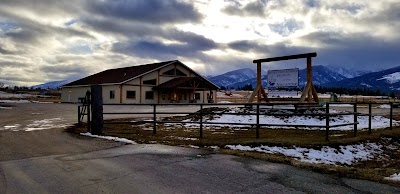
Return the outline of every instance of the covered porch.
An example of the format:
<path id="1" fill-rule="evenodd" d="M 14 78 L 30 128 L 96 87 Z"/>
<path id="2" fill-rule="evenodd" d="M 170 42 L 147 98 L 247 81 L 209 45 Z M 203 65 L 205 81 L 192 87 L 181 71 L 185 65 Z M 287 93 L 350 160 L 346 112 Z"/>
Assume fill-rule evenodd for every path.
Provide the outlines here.
<path id="1" fill-rule="evenodd" d="M 162 102 L 169 103 L 214 103 L 215 99 L 216 91 L 218 88 L 214 85 L 205 80 L 203 80 L 197 77 L 179 77 L 168 81 L 157 86 L 153 87 L 153 90 L 158 91 L 158 103 Z"/>

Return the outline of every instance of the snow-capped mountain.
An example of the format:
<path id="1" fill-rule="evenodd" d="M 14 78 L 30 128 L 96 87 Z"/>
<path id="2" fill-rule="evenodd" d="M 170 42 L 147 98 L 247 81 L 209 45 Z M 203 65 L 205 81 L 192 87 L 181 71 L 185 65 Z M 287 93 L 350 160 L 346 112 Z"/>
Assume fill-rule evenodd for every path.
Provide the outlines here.
<path id="1" fill-rule="evenodd" d="M 348 68 L 332 65 L 325 66 L 332 71 L 333 71 L 347 78 L 352 78 L 364 75 L 364 74 L 371 73 L 370 71 L 355 70 L 355 69 Z"/>
<path id="2" fill-rule="evenodd" d="M 312 69 L 312 76 L 313 84 L 316 85 L 323 85 L 339 81 L 346 79 L 346 77 L 341 74 L 334 71 L 330 69 L 325 66 L 320 65 L 318 66 L 313 66 Z M 306 83 L 306 74 L 307 70 L 305 69 L 303 69 L 299 71 L 299 84 L 300 86 L 304 86 Z"/>
<path id="3" fill-rule="evenodd" d="M 33 89 L 39 89 L 37 88 L 46 89 L 56 89 L 66 84 L 71 82 L 71 80 L 59 80 L 61 81 L 56 81 L 48 82 L 43 84 L 32 86 L 30 87 Z"/>
<path id="4" fill-rule="evenodd" d="M 242 86 L 250 84 L 254 87 L 256 86 L 256 71 L 248 68 L 249 69 L 241 69 L 233 71 L 220 75 L 208 78 L 210 81 L 219 86 L 223 86 L 231 88 L 237 88 L 238 86 L 242 87 Z M 324 66 L 313 66 L 313 83 L 316 85 L 322 85 L 346 79 L 346 77 L 340 74 L 335 72 Z M 301 69 L 303 70 L 299 70 L 299 81 L 300 87 L 304 86 L 306 82 L 306 69 Z M 267 83 L 266 80 L 266 71 L 262 71 L 263 76 L 262 80 L 265 88 Z"/>
<path id="5" fill-rule="evenodd" d="M 333 87 L 356 88 L 366 88 L 374 90 L 380 89 L 378 90 L 386 92 L 395 91 L 400 91 L 400 66 L 397 67 L 377 72 L 375 72 L 366 74 L 361 76 L 348 79 L 326 85 L 326 86 Z"/>
<path id="6" fill-rule="evenodd" d="M 226 73 L 220 75 L 214 76 L 210 76 L 209 75 L 208 80 L 212 82 L 218 86 L 229 86 L 235 83 L 244 82 L 247 80 L 254 79 L 256 78 L 256 70 L 254 70 L 250 68 L 242 68 L 244 69 L 233 70 L 235 71 L 230 71 Z M 264 75 L 267 73 L 264 71 L 261 73 Z"/>

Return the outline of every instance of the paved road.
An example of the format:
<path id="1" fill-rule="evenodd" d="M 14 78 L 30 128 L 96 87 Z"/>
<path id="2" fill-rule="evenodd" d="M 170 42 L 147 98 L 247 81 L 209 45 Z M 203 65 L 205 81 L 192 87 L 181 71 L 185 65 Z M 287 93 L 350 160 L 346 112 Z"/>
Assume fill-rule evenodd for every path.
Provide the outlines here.
<path id="1" fill-rule="evenodd" d="M 368 181 L 349 179 L 316 173 L 286 165 L 227 155 L 202 150 L 161 145 L 123 145 L 119 143 L 68 134 L 59 128 L 49 128 L 44 130 L 30 131 L 23 131 L 4 130 L 0 131 L 0 193 L 400 193 L 400 188 Z M 12 118 L 19 115 L 17 110 L 24 110 L 29 116 L 29 105 L 19 105 L 13 110 L 17 112 L 8 114 L 3 113 L 14 109 L 0 109 L 1 123 L 15 119 L 15 123 L 32 123 L 21 119 L 30 117 Z M 60 115 L 49 114 L 45 113 L 35 115 L 61 116 L 64 110 L 60 110 Z M 64 119 L 73 121 L 74 116 L 64 115 Z M 48 110 L 57 109 L 57 104 L 54 108 L 50 106 Z M 31 118 L 33 119 L 42 119 L 47 117 Z"/>

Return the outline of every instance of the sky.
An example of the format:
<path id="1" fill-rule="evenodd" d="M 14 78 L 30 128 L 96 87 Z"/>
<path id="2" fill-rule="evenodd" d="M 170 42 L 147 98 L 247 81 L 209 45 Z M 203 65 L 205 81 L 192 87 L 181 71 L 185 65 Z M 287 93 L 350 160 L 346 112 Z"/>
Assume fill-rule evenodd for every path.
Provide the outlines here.
<path id="1" fill-rule="evenodd" d="M 71 0 L 65 1 L 43 0 L 0 0 L 0 82 L 9 85 L 29 86 L 57 80 L 75 80 L 107 69 L 138 65 L 169 60 L 179 60 L 193 69 L 203 75 L 217 75 L 228 71 L 246 67 L 255 68 L 252 60 L 263 58 L 312 52 L 316 52 L 318 56 L 313 59 L 313 65 L 325 65 L 372 71 L 386 69 L 400 65 L 400 0 L 367 1 L 363 0 L 197 0 Z M 296 68 L 305 68 L 305 60 L 298 60 L 264 64 L 263 69 Z"/>

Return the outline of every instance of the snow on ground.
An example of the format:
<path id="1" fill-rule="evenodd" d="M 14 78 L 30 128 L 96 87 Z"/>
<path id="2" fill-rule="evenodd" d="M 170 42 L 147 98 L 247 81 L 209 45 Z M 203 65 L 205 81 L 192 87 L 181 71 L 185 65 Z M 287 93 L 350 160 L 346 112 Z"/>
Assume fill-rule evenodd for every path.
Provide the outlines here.
<path id="1" fill-rule="evenodd" d="M 57 128 L 65 128 L 70 126 L 72 125 L 66 124 L 65 125 L 65 120 L 61 118 L 50 118 L 52 119 L 35 120 L 31 123 L 25 126 L 25 127 L 20 124 L 10 124 L 0 127 L 0 130 L 4 130 L 21 131 L 33 131 L 50 129 Z"/>
<path id="2" fill-rule="evenodd" d="M 400 181 L 400 173 L 396 173 L 388 177 L 385 177 L 386 180 L 399 181 Z"/>
<path id="3" fill-rule="evenodd" d="M 109 136 L 104 136 L 94 135 L 89 132 L 85 132 L 87 133 L 80 133 L 80 135 L 87 136 L 91 137 L 104 139 L 108 140 L 112 140 L 113 141 L 126 143 L 131 144 L 137 144 L 137 143 L 131 140 L 124 138 L 115 137 Z"/>
<path id="4" fill-rule="evenodd" d="M 383 105 L 378 106 L 375 108 L 388 109 L 390 108 L 390 105 L 387 104 L 383 104 Z"/>
<path id="5" fill-rule="evenodd" d="M 0 103 L 43 103 L 41 104 L 46 103 L 46 104 L 49 103 L 54 103 L 52 102 L 47 102 L 35 101 L 27 100 L 23 100 L 19 99 L 21 100 L 0 100 Z"/>
<path id="6" fill-rule="evenodd" d="M 15 124 L 13 125 L 7 125 L 2 127 L 6 130 L 12 129 L 15 129 L 21 126 L 19 124 Z"/>
<path id="7" fill-rule="evenodd" d="M 25 100 L 0 100 L 0 103 L 31 103 L 31 101 Z"/>
<path id="8" fill-rule="evenodd" d="M 339 146 L 339 148 L 334 148 L 327 146 L 322 147 L 321 150 L 312 149 L 312 148 L 293 147 L 289 148 L 285 147 L 269 146 L 264 146 L 254 147 L 238 145 L 228 145 L 225 147 L 233 150 L 252 151 L 273 154 L 282 154 L 286 156 L 292 157 L 300 161 L 310 163 L 333 164 L 341 164 L 350 165 L 355 163 L 359 161 L 363 161 L 372 159 L 379 154 L 383 153 L 382 146 L 375 143 L 364 143 L 366 144 L 349 145 L 343 146 Z"/>
<path id="9" fill-rule="evenodd" d="M 62 124 L 58 123 L 64 121 L 64 119 L 58 118 L 53 118 L 51 119 L 36 120 L 32 123 L 27 125 L 28 126 L 23 129 L 26 131 L 33 131 L 50 129 L 55 128 L 64 128 L 69 126 L 71 125 Z"/>
<path id="10" fill-rule="evenodd" d="M 218 101 L 218 103 L 231 103 L 233 102 L 227 101 Z"/>
<path id="11" fill-rule="evenodd" d="M 0 92 L 0 98 L 21 98 L 19 99 L 24 98 L 26 98 L 35 97 L 39 95 L 25 94 L 16 94 L 10 93 Z"/>
<path id="12" fill-rule="evenodd" d="M 318 129 L 325 130 L 326 122 L 325 118 L 321 118 L 308 116 L 292 116 L 282 117 L 274 116 L 260 115 L 260 124 L 266 124 L 289 125 L 305 125 L 322 126 Z M 230 127 L 244 127 L 241 125 L 235 125 L 235 123 L 239 123 L 252 125 L 256 124 L 256 115 L 228 115 L 225 114 L 221 115 L 216 115 L 212 118 L 206 117 L 204 118 L 204 122 L 234 123 L 229 124 Z M 342 115 L 338 116 L 330 116 L 330 125 L 349 124 L 354 122 L 354 115 Z M 386 128 L 390 126 L 390 120 L 382 116 L 373 116 L 371 121 L 372 125 L 372 129 Z M 359 123 L 358 125 L 358 129 L 368 129 L 368 124 L 369 124 L 367 116 L 358 116 L 357 119 Z M 331 128 L 331 130 L 354 130 L 353 125 L 344 126 Z M 207 127 L 214 126 L 228 126 L 225 124 L 202 124 Z M 228 112 L 232 113 L 236 113 L 241 112 L 238 108 L 232 108 Z M 199 124 L 185 124 L 184 127 L 197 127 Z M 400 125 L 399 121 L 393 121 L 393 126 L 397 126 Z M 272 126 L 270 128 L 294 128 L 292 127 L 284 127 L 280 126 L 276 127 Z M 330 110 L 331 113 L 341 113 L 338 111 L 334 110 Z M 189 122 L 192 120 L 188 119 L 184 122 Z"/>

